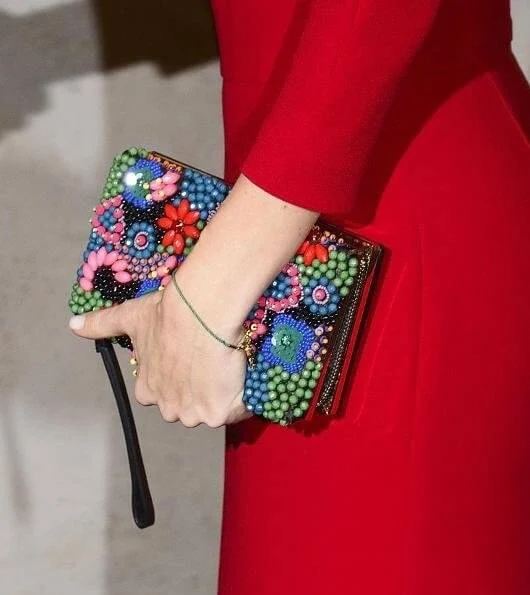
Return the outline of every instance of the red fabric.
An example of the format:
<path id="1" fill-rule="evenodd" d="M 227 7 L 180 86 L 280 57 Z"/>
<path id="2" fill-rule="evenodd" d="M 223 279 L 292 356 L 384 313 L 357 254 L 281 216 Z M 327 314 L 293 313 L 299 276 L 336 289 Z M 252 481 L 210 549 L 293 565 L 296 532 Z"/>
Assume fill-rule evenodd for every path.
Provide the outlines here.
<path id="1" fill-rule="evenodd" d="M 350 382 L 345 416 L 325 428 L 284 429 L 253 419 L 227 430 L 226 472 L 219 594 L 224 595 L 320 595 L 324 594 L 399 595 L 524 595 L 530 589 L 530 307 L 530 150 L 528 142 L 529 89 L 509 50 L 509 9 L 505 0 L 356 0 L 213 0 L 222 66 L 227 178 L 233 182 L 241 171 L 260 186 L 289 202 L 329 214 L 337 223 L 382 243 L 387 249 L 386 263 L 355 374 Z"/>

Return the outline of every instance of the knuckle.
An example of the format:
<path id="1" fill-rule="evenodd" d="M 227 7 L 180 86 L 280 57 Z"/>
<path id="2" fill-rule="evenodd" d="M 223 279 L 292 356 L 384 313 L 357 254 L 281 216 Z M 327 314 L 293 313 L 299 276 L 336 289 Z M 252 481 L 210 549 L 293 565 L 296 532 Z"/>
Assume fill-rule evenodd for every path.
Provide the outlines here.
<path id="1" fill-rule="evenodd" d="M 140 405 L 147 406 L 154 404 L 150 392 L 144 387 L 143 383 L 137 382 L 135 388 L 134 395 L 135 399 Z"/>
<path id="2" fill-rule="evenodd" d="M 225 416 L 215 412 L 212 413 L 209 413 L 203 416 L 203 421 L 208 427 L 213 428 L 219 428 L 225 424 Z"/>
<path id="3" fill-rule="evenodd" d="M 198 416 L 193 413 L 189 412 L 184 412 L 186 413 L 181 414 L 180 419 L 181 424 L 186 427 L 191 428 L 198 426 L 201 422 L 198 417 Z"/>
<path id="4" fill-rule="evenodd" d="M 180 420 L 176 407 L 160 405 L 159 408 L 161 416 L 163 420 L 169 423 L 174 423 Z"/>

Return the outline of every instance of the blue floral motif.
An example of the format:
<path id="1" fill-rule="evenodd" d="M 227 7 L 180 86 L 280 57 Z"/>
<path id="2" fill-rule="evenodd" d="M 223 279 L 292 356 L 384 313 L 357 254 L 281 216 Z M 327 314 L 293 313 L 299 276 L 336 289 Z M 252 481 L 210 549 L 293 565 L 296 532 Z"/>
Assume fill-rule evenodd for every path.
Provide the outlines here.
<path id="1" fill-rule="evenodd" d="M 131 256 L 139 259 L 144 258 L 148 258 L 153 255 L 156 250 L 157 242 L 156 232 L 154 226 L 147 222 L 134 222 L 129 228 L 126 233 L 126 238 L 125 243 L 128 248 L 128 252 Z"/>
<path id="2" fill-rule="evenodd" d="M 312 278 L 304 289 L 304 303 L 309 309 L 312 314 L 326 316 L 336 312 L 340 303 L 341 297 L 335 284 L 328 278 L 324 274 L 318 278 Z"/>
<path id="3" fill-rule="evenodd" d="M 301 320 L 298 320 L 284 313 L 275 316 L 270 335 L 265 339 L 262 350 L 265 361 L 272 365 L 279 365 L 288 372 L 293 373 L 300 372 L 304 367 L 307 357 L 307 352 L 310 348 L 315 336 L 314 329 Z"/>
<path id="4" fill-rule="evenodd" d="M 149 187 L 149 182 L 163 176 L 165 172 L 164 168 L 156 161 L 144 159 L 139 159 L 135 165 L 125 171 L 122 178 L 125 189 L 122 194 L 124 200 L 137 208 L 144 209 L 152 205 L 152 202 L 146 198 L 151 191 Z"/>

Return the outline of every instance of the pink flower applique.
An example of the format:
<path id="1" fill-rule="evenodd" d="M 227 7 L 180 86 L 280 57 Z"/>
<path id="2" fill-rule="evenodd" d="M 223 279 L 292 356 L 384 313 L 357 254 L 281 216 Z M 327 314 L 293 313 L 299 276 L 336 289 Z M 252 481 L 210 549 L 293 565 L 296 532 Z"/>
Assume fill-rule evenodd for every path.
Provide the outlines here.
<path id="1" fill-rule="evenodd" d="M 108 267 L 112 270 L 114 278 L 117 282 L 124 284 L 132 280 L 131 274 L 127 271 L 128 263 L 118 251 L 107 252 L 104 246 L 95 251 L 90 252 L 82 267 L 82 275 L 79 281 L 79 285 L 86 291 L 91 291 L 94 287 L 93 282 L 97 271 L 103 267 Z"/>

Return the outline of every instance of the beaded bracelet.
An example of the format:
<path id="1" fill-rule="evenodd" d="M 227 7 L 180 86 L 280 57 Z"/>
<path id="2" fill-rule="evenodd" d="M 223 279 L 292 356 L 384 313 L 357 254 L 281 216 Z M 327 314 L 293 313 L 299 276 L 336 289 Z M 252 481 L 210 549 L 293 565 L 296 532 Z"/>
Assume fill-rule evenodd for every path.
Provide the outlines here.
<path id="1" fill-rule="evenodd" d="M 251 329 L 246 329 L 244 334 L 240 341 L 236 344 L 232 344 L 221 337 L 208 327 L 204 321 L 183 293 L 176 280 L 175 275 L 176 271 L 175 270 L 171 276 L 175 288 L 186 305 L 201 325 L 212 337 L 225 346 L 240 351 L 244 351 L 249 367 L 253 368 L 255 364 L 254 359 L 255 348 L 254 347 L 251 340 Z"/>

